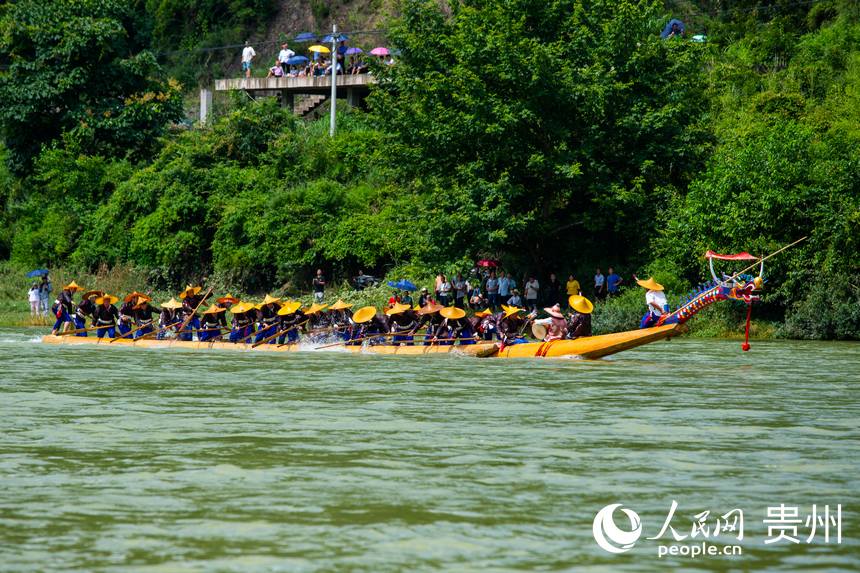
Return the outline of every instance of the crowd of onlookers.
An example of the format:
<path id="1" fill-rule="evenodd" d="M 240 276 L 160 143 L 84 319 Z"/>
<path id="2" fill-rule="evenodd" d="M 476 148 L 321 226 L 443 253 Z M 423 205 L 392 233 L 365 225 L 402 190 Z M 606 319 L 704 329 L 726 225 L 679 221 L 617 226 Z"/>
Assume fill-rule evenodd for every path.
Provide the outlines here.
<path id="1" fill-rule="evenodd" d="M 369 73 L 371 60 L 375 59 L 381 65 L 394 65 L 394 59 L 387 49 L 377 48 L 372 52 L 381 51 L 377 54 L 367 53 L 356 47 L 351 47 L 347 44 L 347 40 L 341 40 L 334 54 L 330 53 L 327 46 L 322 46 L 327 52 L 309 49 L 309 57 L 298 55 L 292 50 L 287 42 L 283 42 L 273 64 L 268 70 L 267 77 L 307 77 L 331 75 L 333 70 L 340 75 L 346 74 L 351 75 Z M 242 69 L 246 77 L 251 77 L 251 71 L 257 53 L 248 41 L 242 52 Z"/>
<path id="2" fill-rule="evenodd" d="M 499 267 L 475 267 L 464 276 L 462 272 L 450 277 L 443 273 L 436 274 L 433 291 L 426 287 L 413 294 L 406 290 L 395 290 L 388 302 L 397 302 L 424 307 L 429 302 L 435 302 L 444 306 L 452 305 L 462 309 L 469 308 L 476 311 L 487 309 L 497 310 L 503 305 L 518 307 L 533 311 L 558 304 L 563 308 L 567 307 L 570 296 L 581 295 L 600 301 L 619 294 L 624 279 L 610 266 L 605 276 L 600 268 L 596 268 L 592 289 L 585 286 L 571 273 L 564 283 L 555 272 L 539 279 L 537 274 L 527 274 L 518 279 Z"/>

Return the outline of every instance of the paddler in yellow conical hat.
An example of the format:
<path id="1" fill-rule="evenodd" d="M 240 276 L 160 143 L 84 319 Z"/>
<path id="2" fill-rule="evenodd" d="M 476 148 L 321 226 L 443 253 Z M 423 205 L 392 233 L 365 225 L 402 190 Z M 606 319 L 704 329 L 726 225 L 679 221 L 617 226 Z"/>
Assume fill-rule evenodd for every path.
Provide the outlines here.
<path id="1" fill-rule="evenodd" d="M 287 342 L 291 344 L 295 344 L 299 342 L 300 328 L 303 328 L 307 321 L 305 314 L 301 309 L 301 302 L 295 301 L 285 302 L 278 312 L 280 319 L 279 331 L 285 331 L 282 335 L 278 337 L 278 343 L 283 344 Z"/>
<path id="2" fill-rule="evenodd" d="M 282 305 L 280 298 L 274 297 L 267 293 L 259 308 L 258 318 L 260 327 L 255 337 L 254 342 L 259 342 L 279 332 L 280 328 L 281 319 L 279 315 Z M 273 345 L 276 341 L 273 339 L 268 342 Z"/>
<path id="3" fill-rule="evenodd" d="M 94 302 L 96 305 L 93 315 L 93 319 L 94 325 L 99 327 L 97 334 L 98 338 L 102 338 L 106 335 L 110 338 L 116 338 L 116 323 L 119 318 L 119 310 L 114 306 L 119 300 L 117 296 L 106 294 L 101 297 L 96 298 Z"/>
<path id="4" fill-rule="evenodd" d="M 457 341 L 462 345 L 475 344 L 474 334 L 472 324 L 466 317 L 466 312 L 462 309 L 455 307 L 446 307 L 438 312 L 443 319 L 441 327 L 437 331 L 437 338 L 448 338 L 443 344 L 450 345 Z"/>
<path id="5" fill-rule="evenodd" d="M 54 335 L 58 333 L 61 329 L 65 331 L 72 322 L 72 316 L 75 311 L 75 305 L 73 301 L 73 297 L 74 293 L 82 289 L 75 281 L 71 281 L 69 284 L 65 285 L 52 306 L 52 311 L 56 317 L 56 321 L 50 334 Z"/>
<path id="6" fill-rule="evenodd" d="M 570 296 L 568 300 L 572 313 L 568 321 L 568 338 L 573 339 L 592 336 L 591 316 L 594 306 L 586 297 L 576 294 Z"/>
<path id="7" fill-rule="evenodd" d="M 648 311 L 643 317 L 640 324 L 641 329 L 656 326 L 661 316 L 669 311 L 669 306 L 664 292 L 664 287 L 651 277 L 645 280 L 639 279 L 634 275 L 637 284 L 646 290 L 645 298 Z"/>
<path id="8" fill-rule="evenodd" d="M 412 346 L 413 342 L 413 336 L 418 324 L 418 316 L 409 304 L 395 303 L 394 306 L 388 309 L 385 314 L 389 317 L 389 323 L 390 333 L 396 334 L 393 338 L 393 344 L 398 345 L 403 344 Z"/>
<path id="9" fill-rule="evenodd" d="M 329 322 L 336 336 L 344 340 L 349 340 L 352 327 L 351 317 L 352 315 L 350 308 L 354 305 L 346 303 L 339 298 L 338 301 L 329 307 Z"/>
<path id="10" fill-rule="evenodd" d="M 228 340 L 233 343 L 237 343 L 248 340 L 254 332 L 254 323 L 256 312 L 252 303 L 240 301 L 232 305 L 229 311 L 232 315 L 231 324 L 231 330 Z"/>
<path id="11" fill-rule="evenodd" d="M 447 338 L 447 332 L 443 331 L 442 325 L 444 320 L 439 312 L 446 307 L 436 302 L 430 301 L 417 311 L 419 317 L 419 321 L 416 330 L 420 330 L 422 327 L 426 327 L 424 341 L 424 345 L 430 345 L 435 342 L 437 338 L 443 337 Z"/>
<path id="12" fill-rule="evenodd" d="M 182 302 L 181 312 L 183 321 L 186 327 L 179 333 L 178 339 L 184 341 L 193 341 L 193 331 L 199 331 L 200 327 L 200 322 L 196 312 L 198 308 L 202 308 L 203 300 L 203 295 L 200 294 L 202 287 L 198 286 L 187 285 L 183 291 L 178 294 L 179 298 Z"/>

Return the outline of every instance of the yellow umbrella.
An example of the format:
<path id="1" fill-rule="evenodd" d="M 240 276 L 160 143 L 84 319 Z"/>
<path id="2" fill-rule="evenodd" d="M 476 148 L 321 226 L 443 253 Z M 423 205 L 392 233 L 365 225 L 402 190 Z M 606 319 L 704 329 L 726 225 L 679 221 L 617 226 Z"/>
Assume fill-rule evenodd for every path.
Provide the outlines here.
<path id="1" fill-rule="evenodd" d="M 308 48 L 309 51 L 314 52 L 322 53 L 326 54 L 330 53 L 330 49 L 324 46 L 320 45 L 313 45 Z"/>

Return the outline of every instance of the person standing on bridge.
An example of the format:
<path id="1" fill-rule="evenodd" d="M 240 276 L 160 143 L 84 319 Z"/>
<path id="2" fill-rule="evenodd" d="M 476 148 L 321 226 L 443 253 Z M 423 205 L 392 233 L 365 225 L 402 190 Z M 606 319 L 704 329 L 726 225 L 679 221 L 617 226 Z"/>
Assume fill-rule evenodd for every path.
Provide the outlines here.
<path id="1" fill-rule="evenodd" d="M 290 72 L 289 67 L 288 60 L 294 56 L 295 56 L 295 52 L 289 49 L 286 42 L 281 45 L 281 49 L 278 56 L 278 62 L 282 70 L 285 77 L 289 75 Z"/>
<path id="2" fill-rule="evenodd" d="M 245 74 L 245 78 L 251 78 L 251 73 L 252 61 L 256 54 L 255 50 L 250 46 L 250 41 L 246 41 L 245 46 L 242 53 L 242 69 Z"/>

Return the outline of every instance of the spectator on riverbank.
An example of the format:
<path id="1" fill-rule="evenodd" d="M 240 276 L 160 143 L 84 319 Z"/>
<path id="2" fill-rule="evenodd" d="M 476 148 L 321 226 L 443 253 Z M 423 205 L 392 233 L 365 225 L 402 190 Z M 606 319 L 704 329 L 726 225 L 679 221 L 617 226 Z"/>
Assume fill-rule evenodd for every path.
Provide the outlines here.
<path id="1" fill-rule="evenodd" d="M 606 290 L 607 296 L 615 296 L 619 294 L 619 288 L 624 279 L 615 273 L 613 268 L 609 266 L 608 271 L 608 275 L 606 278 Z"/>
<path id="2" fill-rule="evenodd" d="M 41 300 L 39 283 L 33 282 L 28 292 L 28 299 L 30 306 L 30 313 L 31 319 L 37 319 L 40 315 L 40 302 Z"/>
<path id="3" fill-rule="evenodd" d="M 439 302 L 442 306 L 448 306 L 451 298 L 453 288 L 452 284 L 443 273 L 441 276 L 442 281 L 439 288 L 439 293 L 437 298 Z"/>
<path id="4" fill-rule="evenodd" d="M 469 287 L 469 283 L 465 280 L 460 272 L 458 272 L 452 284 L 454 291 L 454 306 L 463 309 L 465 308 L 464 302 L 468 293 Z"/>
<path id="5" fill-rule="evenodd" d="M 500 271 L 498 281 L 498 294 L 500 302 L 505 303 L 511 295 L 512 286 L 511 283 L 511 279 L 507 275 L 505 271 Z"/>
<path id="6" fill-rule="evenodd" d="M 480 311 L 486 309 L 487 305 L 487 300 L 483 296 L 480 286 L 476 285 L 473 289 L 470 296 L 469 303 L 471 308 L 476 311 Z"/>
<path id="7" fill-rule="evenodd" d="M 48 276 L 49 275 L 44 275 L 39 286 L 40 290 L 40 313 L 43 317 L 47 318 L 51 302 L 52 288 L 52 284 Z"/>
<path id="8" fill-rule="evenodd" d="M 519 289 L 513 289 L 512 294 L 507 300 L 506 303 L 509 306 L 518 307 L 522 307 L 522 299 L 518 290 Z"/>
<path id="9" fill-rule="evenodd" d="M 555 273 L 551 273 L 549 279 L 547 286 L 547 293 L 546 304 L 551 307 L 560 303 L 562 286 Z"/>
<path id="10" fill-rule="evenodd" d="M 605 277 L 602 273 L 600 268 L 597 268 L 594 277 L 594 295 L 596 300 L 603 300 L 605 297 Z"/>
<path id="11" fill-rule="evenodd" d="M 495 311 L 499 304 L 499 284 L 498 279 L 496 276 L 495 270 L 491 270 L 489 275 L 486 280 L 484 288 L 490 308 Z"/>
<path id="12" fill-rule="evenodd" d="M 534 276 L 530 276 L 528 281 L 524 284 L 526 307 L 528 310 L 536 312 L 537 310 L 540 288 L 540 283 Z"/>
<path id="13" fill-rule="evenodd" d="M 286 42 L 281 45 L 281 49 L 278 56 L 278 63 L 282 69 L 283 75 L 285 76 L 290 74 L 289 65 L 287 61 L 294 56 L 295 56 L 295 52 L 288 48 L 288 44 Z"/>
<path id="14" fill-rule="evenodd" d="M 250 44 L 250 41 L 246 41 L 242 54 L 242 69 L 247 79 L 251 77 L 252 62 L 254 58 L 257 55 L 253 48 Z"/>
<path id="15" fill-rule="evenodd" d="M 324 294 L 326 283 L 325 278 L 321 269 L 318 269 L 315 277 L 312 282 L 314 300 L 321 305 L 324 299 Z"/>
<path id="16" fill-rule="evenodd" d="M 581 290 L 580 284 L 576 278 L 571 274 L 568 279 L 566 283 L 566 292 L 568 297 L 575 295 L 579 295 Z"/>

